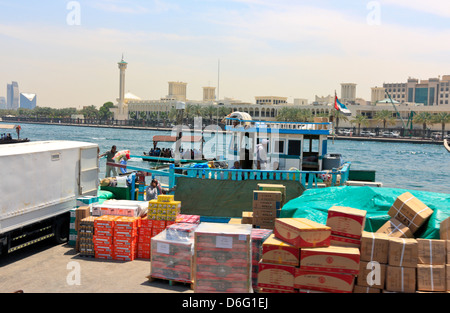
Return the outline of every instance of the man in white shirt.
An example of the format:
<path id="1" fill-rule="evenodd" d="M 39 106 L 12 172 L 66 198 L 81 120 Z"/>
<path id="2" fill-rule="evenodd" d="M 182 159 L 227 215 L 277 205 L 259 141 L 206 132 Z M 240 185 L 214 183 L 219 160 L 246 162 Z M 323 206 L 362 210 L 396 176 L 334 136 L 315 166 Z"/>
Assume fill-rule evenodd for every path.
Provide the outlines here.
<path id="1" fill-rule="evenodd" d="M 267 168 L 267 149 L 268 141 L 267 139 L 263 139 L 261 143 L 256 146 L 257 162 L 257 169 L 262 170 L 266 170 Z"/>

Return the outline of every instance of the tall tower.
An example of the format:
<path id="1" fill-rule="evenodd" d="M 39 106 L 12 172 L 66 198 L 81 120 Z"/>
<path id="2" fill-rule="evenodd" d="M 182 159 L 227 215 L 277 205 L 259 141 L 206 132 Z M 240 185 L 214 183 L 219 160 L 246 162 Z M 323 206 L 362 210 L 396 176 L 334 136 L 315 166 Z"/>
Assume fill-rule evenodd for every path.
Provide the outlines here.
<path id="1" fill-rule="evenodd" d="M 341 86 L 341 100 L 343 100 L 345 102 L 349 102 L 354 103 L 356 99 L 356 87 L 357 85 L 353 83 L 342 83 Z"/>
<path id="2" fill-rule="evenodd" d="M 124 61 L 124 58 L 122 54 L 122 60 L 118 63 L 118 67 L 120 71 L 120 77 L 119 94 L 117 109 L 110 111 L 113 111 L 114 115 L 114 119 L 119 120 L 124 120 L 128 119 L 128 111 L 125 105 L 125 72 L 127 68 L 128 63 Z"/>

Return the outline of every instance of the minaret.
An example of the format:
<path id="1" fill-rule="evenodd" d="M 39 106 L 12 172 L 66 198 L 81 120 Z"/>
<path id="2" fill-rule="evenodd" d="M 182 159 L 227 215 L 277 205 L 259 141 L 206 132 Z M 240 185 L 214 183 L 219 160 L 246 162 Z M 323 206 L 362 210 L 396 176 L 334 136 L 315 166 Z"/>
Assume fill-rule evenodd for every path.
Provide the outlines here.
<path id="1" fill-rule="evenodd" d="M 120 86 L 118 104 L 118 115 L 120 116 L 124 114 L 125 94 L 125 72 L 127 68 L 128 63 L 124 61 L 124 58 L 122 54 L 122 59 L 118 64 L 118 66 L 120 70 Z"/>

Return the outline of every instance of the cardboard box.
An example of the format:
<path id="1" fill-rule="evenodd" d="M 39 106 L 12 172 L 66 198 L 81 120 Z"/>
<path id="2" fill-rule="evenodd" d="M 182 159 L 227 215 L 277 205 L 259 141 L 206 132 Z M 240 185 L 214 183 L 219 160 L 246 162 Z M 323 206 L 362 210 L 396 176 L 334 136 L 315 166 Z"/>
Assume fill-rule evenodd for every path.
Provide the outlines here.
<path id="1" fill-rule="evenodd" d="M 79 228 L 82 218 L 83 219 L 90 216 L 90 207 L 88 206 L 81 206 L 75 209 L 75 225 L 74 229 L 78 232 Z"/>
<path id="2" fill-rule="evenodd" d="M 444 220 L 440 223 L 440 239 L 445 240 L 450 240 L 450 217 Z"/>
<path id="3" fill-rule="evenodd" d="M 300 269 L 307 271 L 317 271 L 324 272 L 343 273 L 357 275 L 360 267 L 360 254 L 359 249 L 356 248 L 333 246 L 328 247 L 310 248 L 301 248 L 300 265 Z"/>
<path id="4" fill-rule="evenodd" d="M 352 238 L 334 235 L 332 234 L 330 238 L 330 245 L 335 246 L 349 247 L 356 248 L 360 248 L 361 244 L 361 240 Z"/>
<path id="5" fill-rule="evenodd" d="M 309 289 L 328 292 L 339 293 L 352 293 L 354 286 L 355 276 L 350 274 L 345 274 L 326 272 L 321 272 L 307 271 L 297 268 L 295 274 L 294 287 L 298 289 Z"/>
<path id="6" fill-rule="evenodd" d="M 282 196 L 282 201 L 281 199 L 282 204 L 286 203 L 286 188 L 284 185 L 278 184 L 265 184 L 261 183 L 257 185 L 258 190 L 267 191 L 277 191 L 281 192 Z"/>
<path id="7" fill-rule="evenodd" d="M 262 244 L 262 256 L 261 260 L 263 263 L 286 264 L 284 265 L 298 266 L 300 261 L 300 249 L 275 237 L 272 233 Z"/>
<path id="8" fill-rule="evenodd" d="M 446 264 L 450 264 L 450 240 L 446 240 L 446 247 L 447 255 L 446 260 L 447 258 Z"/>
<path id="9" fill-rule="evenodd" d="M 198 215 L 191 215 L 179 214 L 178 216 L 177 214 L 176 222 L 178 223 L 182 222 L 185 223 L 189 223 L 200 224 L 200 216 Z"/>
<path id="10" fill-rule="evenodd" d="M 385 284 L 386 270 L 386 264 L 382 264 L 375 261 L 374 262 L 360 261 L 360 268 L 359 272 L 357 276 L 357 285 L 363 287 L 367 287 L 377 289 L 384 289 Z"/>
<path id="11" fill-rule="evenodd" d="M 274 229 L 275 225 L 275 218 L 269 217 L 253 217 L 253 223 L 252 225 L 262 228 L 267 229 Z"/>
<path id="12" fill-rule="evenodd" d="M 299 248 L 308 247 L 321 247 L 330 245 L 331 227 L 318 223 L 317 223 L 305 218 L 279 218 L 275 220 L 274 233 L 276 237 Z"/>
<path id="13" fill-rule="evenodd" d="M 449 292 L 450 290 L 450 264 L 446 264 L 446 291 Z"/>
<path id="14" fill-rule="evenodd" d="M 415 233 L 426 220 L 433 214 L 433 210 L 431 209 L 421 201 L 410 193 L 406 192 L 398 197 L 388 212 L 388 215 L 395 218 L 410 229 L 412 233 Z"/>
<path id="15" fill-rule="evenodd" d="M 445 264 L 441 265 L 417 264 L 417 290 L 424 291 L 446 291 L 446 269 Z"/>
<path id="16" fill-rule="evenodd" d="M 389 242 L 388 264 L 392 266 L 411 267 L 416 268 L 418 261 L 418 244 L 416 239 L 404 238 L 391 238 Z"/>
<path id="17" fill-rule="evenodd" d="M 375 288 L 370 287 L 366 286 L 355 285 L 353 291 L 353 293 L 381 293 L 381 289 Z"/>
<path id="18" fill-rule="evenodd" d="M 348 207 L 334 206 L 328 210 L 328 213 L 326 225 L 330 227 L 332 234 L 351 238 L 360 239 L 364 229 L 367 211 Z"/>
<path id="19" fill-rule="evenodd" d="M 281 208 L 281 202 L 279 201 L 258 200 L 257 200 L 253 200 L 253 204 L 252 206 L 253 210 L 258 209 L 267 209 L 280 210 Z"/>
<path id="20" fill-rule="evenodd" d="M 294 289 L 294 282 L 296 267 L 292 266 L 260 262 L 259 264 L 258 283 L 258 287 L 263 288 L 272 288 L 280 290 L 293 291 Z"/>
<path id="21" fill-rule="evenodd" d="M 361 240 L 360 257 L 361 261 L 375 261 L 384 264 L 388 263 L 389 238 L 386 234 L 382 233 L 363 232 Z"/>
<path id="22" fill-rule="evenodd" d="M 417 238 L 418 246 L 418 264 L 444 265 L 446 262 L 446 240 L 422 239 Z"/>
<path id="23" fill-rule="evenodd" d="M 386 290 L 395 292 L 410 293 L 414 293 L 416 290 L 416 268 L 410 267 L 403 267 L 387 265 L 386 270 Z"/>
<path id="24" fill-rule="evenodd" d="M 269 191 L 259 190 L 255 190 L 253 193 L 253 201 L 263 201 L 280 202 L 281 204 L 282 198 L 282 193 L 279 191 Z"/>
<path id="25" fill-rule="evenodd" d="M 380 233 L 388 235 L 389 237 L 400 238 L 414 238 L 413 234 L 409 228 L 396 219 L 394 218 L 389 219 L 384 225 L 379 228 L 376 233 Z"/>
<path id="26" fill-rule="evenodd" d="M 243 213 L 242 211 L 242 216 L 241 223 L 244 224 L 252 224 L 253 222 L 253 212 L 244 211 Z"/>
<path id="27" fill-rule="evenodd" d="M 253 213 L 252 216 L 253 218 L 266 217 L 277 218 L 280 216 L 281 212 L 281 210 L 275 209 L 253 209 Z"/>

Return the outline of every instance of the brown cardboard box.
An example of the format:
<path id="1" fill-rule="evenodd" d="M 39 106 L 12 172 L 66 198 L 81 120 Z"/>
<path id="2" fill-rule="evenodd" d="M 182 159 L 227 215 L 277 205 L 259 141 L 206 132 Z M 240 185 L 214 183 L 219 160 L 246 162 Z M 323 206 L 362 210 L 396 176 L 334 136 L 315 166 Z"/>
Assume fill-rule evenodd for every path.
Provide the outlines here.
<path id="1" fill-rule="evenodd" d="M 389 242 L 388 264 L 392 266 L 396 266 L 416 268 L 418 261 L 418 244 L 416 239 L 404 238 L 391 238 Z"/>
<path id="2" fill-rule="evenodd" d="M 449 292 L 450 292 L 450 264 L 446 264 L 446 291 Z"/>
<path id="3" fill-rule="evenodd" d="M 360 267 L 360 254 L 359 249 L 355 248 L 335 246 L 328 246 L 330 247 L 307 248 L 301 248 L 300 267 L 302 270 L 311 271 L 330 272 L 352 274 L 357 275 Z"/>
<path id="4" fill-rule="evenodd" d="M 272 233 L 263 243 L 262 248 L 263 252 L 261 260 L 263 263 L 286 264 L 284 265 L 298 266 L 300 261 L 300 249 L 275 237 Z"/>
<path id="5" fill-rule="evenodd" d="M 340 236 L 334 235 L 332 234 L 330 238 L 330 245 L 337 246 L 347 247 L 360 248 L 361 244 L 361 240 L 357 239 Z"/>
<path id="6" fill-rule="evenodd" d="M 387 235 L 383 233 L 379 233 L 363 232 L 361 240 L 361 249 L 360 247 L 361 255 L 361 260 L 366 261 L 375 261 L 384 264 L 388 264 L 389 239 Z"/>
<path id="7" fill-rule="evenodd" d="M 352 238 L 359 239 L 364 229 L 366 216 L 367 211 L 348 207 L 334 206 L 328 210 L 328 213 L 326 225 L 331 227 L 332 234 Z"/>
<path id="8" fill-rule="evenodd" d="M 374 288 L 366 286 L 355 285 L 353 291 L 353 293 L 381 293 L 381 290 L 377 288 Z"/>
<path id="9" fill-rule="evenodd" d="M 446 240 L 450 240 L 450 217 L 440 223 L 440 239 Z"/>
<path id="10" fill-rule="evenodd" d="M 447 258 L 446 264 L 450 264 L 450 240 L 446 240 L 446 249 L 447 255 L 446 260 Z"/>
<path id="11" fill-rule="evenodd" d="M 277 218 L 275 221 L 274 233 L 276 237 L 299 248 L 308 247 L 321 247 L 330 245 L 331 228 L 327 226 L 310 220 L 305 218 Z"/>
<path id="12" fill-rule="evenodd" d="M 422 239 L 417 239 L 418 245 L 418 264 L 442 265 L 446 263 L 446 240 Z"/>
<path id="13" fill-rule="evenodd" d="M 386 290 L 390 291 L 408 293 L 414 293 L 416 290 L 416 268 L 408 267 L 404 267 L 394 266 L 388 265 L 386 269 Z"/>
<path id="14" fill-rule="evenodd" d="M 271 217 L 253 217 L 253 222 L 252 224 L 261 228 L 274 229 L 275 223 L 275 218 Z"/>
<path id="15" fill-rule="evenodd" d="M 386 264 L 382 264 L 375 261 L 373 262 L 360 261 L 360 269 L 357 278 L 357 285 L 364 287 L 368 287 L 376 289 L 384 289 L 385 284 L 386 270 Z"/>
<path id="16" fill-rule="evenodd" d="M 446 291 L 446 270 L 445 265 L 437 265 L 421 264 L 417 264 L 417 290 L 424 291 Z"/>
<path id="17" fill-rule="evenodd" d="M 81 220 L 85 218 L 90 216 L 90 207 L 88 206 L 82 206 L 75 209 L 75 230 L 79 231 L 80 228 L 79 228 Z"/>
<path id="18" fill-rule="evenodd" d="M 262 200 L 253 200 L 253 202 L 252 206 L 253 210 L 258 209 L 267 209 L 280 210 L 281 208 L 281 203 L 280 201 Z"/>
<path id="19" fill-rule="evenodd" d="M 258 285 L 259 288 L 272 288 L 280 290 L 294 291 L 294 280 L 296 267 L 292 266 L 259 262 Z"/>
<path id="20" fill-rule="evenodd" d="M 253 201 L 268 201 L 281 202 L 282 200 L 282 193 L 279 191 L 272 191 L 258 190 L 254 190 L 253 193 Z"/>
<path id="21" fill-rule="evenodd" d="M 353 291 L 355 276 L 350 274 L 342 274 L 326 272 L 321 272 L 307 271 L 297 268 L 295 274 L 294 287 L 298 289 L 309 289 L 328 292 L 339 293 L 350 293 Z"/>
<path id="22" fill-rule="evenodd" d="M 263 217 L 269 217 L 276 218 L 280 216 L 281 210 L 273 208 L 269 209 L 260 209 L 254 208 L 252 213 L 254 218 Z"/>
<path id="23" fill-rule="evenodd" d="M 388 212 L 388 215 L 398 220 L 410 229 L 412 233 L 415 233 L 420 226 L 433 214 L 433 210 L 432 210 L 426 205 L 421 201 L 410 193 L 406 192 L 398 197 Z"/>
<path id="24" fill-rule="evenodd" d="M 280 191 L 282 195 L 282 199 L 281 201 L 283 205 L 286 201 L 286 188 L 284 185 L 278 184 L 265 184 L 261 183 L 257 185 L 258 190 L 267 191 Z"/>
<path id="25" fill-rule="evenodd" d="M 242 211 L 242 216 L 241 223 L 244 224 L 252 224 L 253 222 L 253 212 L 245 211 L 243 213 Z"/>
<path id="26" fill-rule="evenodd" d="M 376 233 L 382 233 L 388 235 L 389 237 L 402 238 L 412 238 L 414 237 L 410 229 L 395 218 L 391 218 L 391 219 L 378 229 Z"/>

